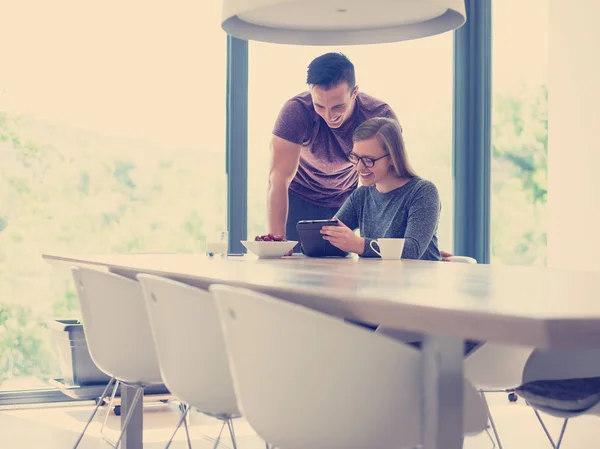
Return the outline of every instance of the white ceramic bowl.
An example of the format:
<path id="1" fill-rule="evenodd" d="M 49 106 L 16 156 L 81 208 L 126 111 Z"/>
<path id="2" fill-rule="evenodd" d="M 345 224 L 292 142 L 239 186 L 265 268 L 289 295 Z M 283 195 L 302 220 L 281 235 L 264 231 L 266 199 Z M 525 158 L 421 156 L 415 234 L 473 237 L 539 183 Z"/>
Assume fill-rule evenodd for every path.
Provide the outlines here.
<path id="1" fill-rule="evenodd" d="M 241 241 L 242 244 L 251 252 L 260 258 L 278 258 L 283 256 L 291 250 L 299 242 L 295 241 Z"/>

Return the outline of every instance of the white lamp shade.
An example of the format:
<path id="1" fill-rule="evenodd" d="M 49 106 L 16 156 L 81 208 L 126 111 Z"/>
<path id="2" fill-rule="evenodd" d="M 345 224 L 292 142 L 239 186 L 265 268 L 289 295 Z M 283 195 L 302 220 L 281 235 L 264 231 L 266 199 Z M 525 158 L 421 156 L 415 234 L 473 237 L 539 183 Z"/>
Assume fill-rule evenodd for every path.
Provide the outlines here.
<path id="1" fill-rule="evenodd" d="M 410 40 L 434 35 L 455 29 L 463 25 L 466 19 L 464 0 L 223 0 L 223 17 L 222 28 L 229 34 L 240 39 L 285 44 L 308 45 L 348 45 L 369 44 Z"/>

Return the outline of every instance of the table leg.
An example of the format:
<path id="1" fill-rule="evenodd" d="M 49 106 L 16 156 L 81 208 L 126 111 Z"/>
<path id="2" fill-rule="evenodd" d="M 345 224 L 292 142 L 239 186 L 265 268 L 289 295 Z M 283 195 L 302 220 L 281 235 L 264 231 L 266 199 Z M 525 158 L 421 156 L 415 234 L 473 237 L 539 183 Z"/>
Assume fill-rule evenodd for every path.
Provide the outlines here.
<path id="1" fill-rule="evenodd" d="M 123 449 L 143 449 L 143 392 L 134 408 L 128 427 L 124 430 L 121 447 Z M 133 399 L 136 393 L 136 388 L 121 384 L 121 423 L 122 429 L 127 414 L 131 407 Z"/>
<path id="2" fill-rule="evenodd" d="M 422 436 L 423 449 L 461 449 L 463 445 L 463 364 L 464 340 L 428 335 L 422 345 L 423 357 L 422 411 L 423 415 Z"/>

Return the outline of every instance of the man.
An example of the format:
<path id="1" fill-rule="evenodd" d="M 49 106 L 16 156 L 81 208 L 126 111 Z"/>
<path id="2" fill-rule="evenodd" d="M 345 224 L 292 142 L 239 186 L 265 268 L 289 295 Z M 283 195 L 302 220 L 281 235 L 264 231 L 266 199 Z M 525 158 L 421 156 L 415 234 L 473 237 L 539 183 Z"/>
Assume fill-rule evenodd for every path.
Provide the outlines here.
<path id="1" fill-rule="evenodd" d="M 299 240 L 295 225 L 300 220 L 331 219 L 345 200 L 358 185 L 358 176 L 353 165 L 346 159 L 352 148 L 352 133 L 365 120 L 375 117 L 397 118 L 390 106 L 383 102 L 358 90 L 353 63 L 342 53 L 327 53 L 316 58 L 309 64 L 307 74 L 308 91 L 295 96 L 284 104 L 275 123 L 271 145 L 272 153 L 267 202 L 268 224 L 269 233 L 285 236 L 289 240 Z M 300 244 L 293 251 L 300 252 Z"/>
<path id="2" fill-rule="evenodd" d="M 344 201 L 358 185 L 358 177 L 353 165 L 345 157 L 352 150 L 352 133 L 359 124 L 372 117 L 386 117 L 397 119 L 393 111 L 387 104 L 359 91 L 355 78 L 354 66 L 347 57 L 339 53 L 328 53 L 314 59 L 308 67 L 307 77 L 308 91 L 300 94 L 287 101 L 280 112 L 273 131 L 272 145 L 272 155 L 267 204 L 269 233 L 285 235 L 288 240 L 298 240 L 296 222 L 305 219 L 328 219 L 333 217 Z"/>

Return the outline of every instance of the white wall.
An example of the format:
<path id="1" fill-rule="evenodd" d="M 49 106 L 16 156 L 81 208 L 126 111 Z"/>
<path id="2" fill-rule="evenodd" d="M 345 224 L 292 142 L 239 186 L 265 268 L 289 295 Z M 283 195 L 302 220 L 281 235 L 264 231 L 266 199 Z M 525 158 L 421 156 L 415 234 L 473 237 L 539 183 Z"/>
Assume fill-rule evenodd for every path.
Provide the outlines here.
<path id="1" fill-rule="evenodd" d="M 600 23 L 600 0 L 550 0 L 549 55 L 549 112 L 548 211 L 548 266 L 600 270 Z"/>

